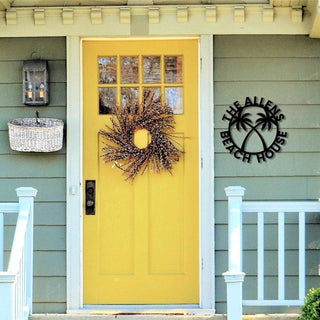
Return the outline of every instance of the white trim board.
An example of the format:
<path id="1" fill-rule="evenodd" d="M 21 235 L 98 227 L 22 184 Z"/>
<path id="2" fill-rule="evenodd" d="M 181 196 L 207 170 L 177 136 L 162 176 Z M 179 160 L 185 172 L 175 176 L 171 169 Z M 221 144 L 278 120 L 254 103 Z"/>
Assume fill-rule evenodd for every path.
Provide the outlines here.
<path id="1" fill-rule="evenodd" d="M 263 4 L 228 4 L 180 6 L 133 6 L 121 7 L 117 6 L 97 7 L 50 7 L 16 8 L 0 12 L 0 37 L 57 36 L 100 36 L 104 37 L 139 36 L 184 35 L 188 36 L 204 34 L 308 34 L 312 32 L 315 37 L 319 35 L 319 18 L 316 5 L 306 8 L 289 6 L 291 2 L 287 2 L 281 6 L 267 6 Z"/>
<path id="2" fill-rule="evenodd" d="M 66 197 L 67 201 L 67 259 L 67 309 L 77 309 L 82 308 L 82 208 L 82 114 L 82 94 L 81 41 L 79 37 L 67 37 L 67 132 L 67 193 Z"/>
<path id="3" fill-rule="evenodd" d="M 82 188 L 82 84 L 82 65 L 81 48 L 82 38 L 75 36 L 68 36 L 67 41 L 67 146 L 67 311 L 70 313 L 85 309 L 83 305 L 83 273 L 82 245 L 83 241 L 82 228 L 83 223 Z M 199 38 L 199 68 L 199 119 L 200 123 L 199 127 L 200 169 L 200 251 L 200 280 L 200 301 L 199 310 L 214 310 L 214 216 L 213 169 L 213 63 L 213 40 L 211 35 L 204 35 Z M 157 307 L 153 305 L 149 305 L 150 310 Z"/>

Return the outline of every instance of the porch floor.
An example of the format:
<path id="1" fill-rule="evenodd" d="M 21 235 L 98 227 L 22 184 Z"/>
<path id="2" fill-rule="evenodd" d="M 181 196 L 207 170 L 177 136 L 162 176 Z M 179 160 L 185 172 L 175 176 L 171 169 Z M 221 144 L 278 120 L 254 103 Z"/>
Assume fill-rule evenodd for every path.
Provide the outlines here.
<path id="1" fill-rule="evenodd" d="M 111 320 L 115 319 L 120 320 L 182 320 L 227 320 L 227 316 L 223 314 L 207 315 L 178 315 L 166 314 L 168 315 L 160 314 L 130 314 L 96 315 L 92 314 L 88 315 L 80 314 L 35 314 L 30 317 L 29 320 Z M 242 319 L 245 320 L 296 320 L 300 314 L 257 314 L 255 315 L 243 315 Z"/>

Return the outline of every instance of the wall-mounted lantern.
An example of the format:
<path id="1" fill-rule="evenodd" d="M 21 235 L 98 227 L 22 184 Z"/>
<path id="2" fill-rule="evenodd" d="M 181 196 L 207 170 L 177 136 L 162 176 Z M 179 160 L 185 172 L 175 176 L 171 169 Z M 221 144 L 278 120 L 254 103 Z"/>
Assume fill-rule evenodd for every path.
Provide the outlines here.
<path id="1" fill-rule="evenodd" d="M 49 102 L 48 76 L 48 64 L 46 60 L 30 60 L 24 61 L 23 68 L 23 103 L 26 105 L 36 106 L 47 105 Z"/>

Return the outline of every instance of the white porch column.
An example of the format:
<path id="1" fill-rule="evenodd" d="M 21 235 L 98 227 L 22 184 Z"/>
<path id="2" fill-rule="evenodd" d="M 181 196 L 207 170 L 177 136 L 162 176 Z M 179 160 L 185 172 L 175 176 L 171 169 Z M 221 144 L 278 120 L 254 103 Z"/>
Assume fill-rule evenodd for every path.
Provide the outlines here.
<path id="1" fill-rule="evenodd" d="M 242 197 L 244 196 L 245 188 L 238 186 L 230 187 L 224 189 L 228 198 L 228 271 L 223 274 L 227 287 L 227 310 L 228 320 L 242 320 L 242 285 L 245 275 L 242 271 Z"/>

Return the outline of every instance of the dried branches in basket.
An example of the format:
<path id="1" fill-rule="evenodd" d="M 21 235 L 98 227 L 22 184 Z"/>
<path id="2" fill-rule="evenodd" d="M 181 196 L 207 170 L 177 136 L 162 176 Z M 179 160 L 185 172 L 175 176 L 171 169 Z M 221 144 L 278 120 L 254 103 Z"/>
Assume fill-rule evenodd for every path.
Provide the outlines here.
<path id="1" fill-rule="evenodd" d="M 173 164 L 179 160 L 182 151 L 177 148 L 178 143 L 173 136 L 175 128 L 175 122 L 173 113 L 171 108 L 166 105 L 162 105 L 159 99 L 154 99 L 154 95 L 150 94 L 140 106 L 135 104 L 128 104 L 124 107 L 116 106 L 112 109 L 114 115 L 111 119 L 112 126 L 106 125 L 106 130 L 100 130 L 104 145 L 102 149 L 103 153 L 102 157 L 106 163 L 114 161 L 114 165 L 124 171 L 125 180 L 133 181 L 140 171 L 142 175 L 149 166 L 152 171 L 158 173 L 165 170 L 172 174 Z M 142 129 L 149 131 L 151 139 L 150 143 L 144 148 L 140 148 L 135 145 L 133 137 L 135 132 Z"/>

